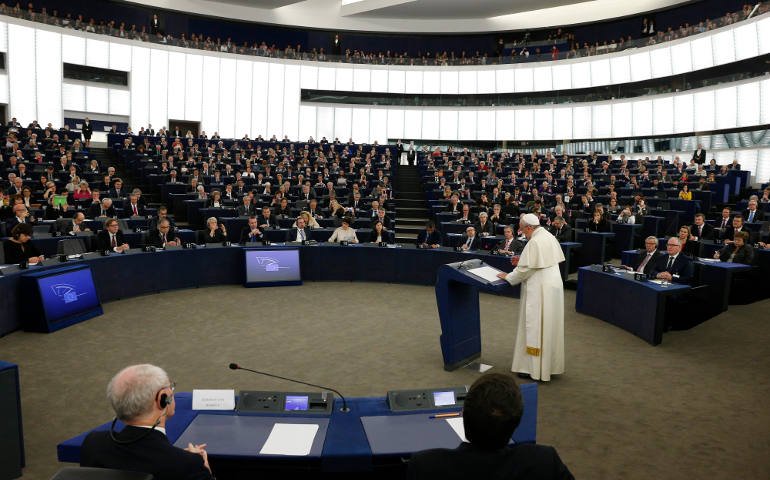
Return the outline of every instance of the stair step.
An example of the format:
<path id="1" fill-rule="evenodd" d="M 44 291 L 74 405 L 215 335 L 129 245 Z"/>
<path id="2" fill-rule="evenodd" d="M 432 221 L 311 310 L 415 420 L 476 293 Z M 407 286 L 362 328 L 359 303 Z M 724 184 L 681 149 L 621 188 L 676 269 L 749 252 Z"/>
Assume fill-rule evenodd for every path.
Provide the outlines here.
<path id="1" fill-rule="evenodd" d="M 402 240 L 407 242 L 412 243 L 417 239 L 417 234 L 405 233 L 399 233 L 395 235 L 396 243 L 400 240 Z"/>

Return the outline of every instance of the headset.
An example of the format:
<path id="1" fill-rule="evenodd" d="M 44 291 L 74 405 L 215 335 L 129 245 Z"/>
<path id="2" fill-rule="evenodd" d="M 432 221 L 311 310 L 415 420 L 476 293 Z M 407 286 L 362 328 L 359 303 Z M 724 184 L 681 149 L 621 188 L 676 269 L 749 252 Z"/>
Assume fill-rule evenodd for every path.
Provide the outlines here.
<path id="1" fill-rule="evenodd" d="M 162 418 L 166 415 L 166 411 L 173 402 L 173 387 L 165 387 L 156 394 L 155 398 L 160 408 L 164 410 L 151 428 L 147 429 L 142 435 L 130 440 L 120 440 L 116 437 L 116 433 L 114 429 L 116 423 L 118 419 L 117 417 L 114 418 L 109 429 L 109 433 L 111 440 L 118 444 L 124 445 L 134 443 L 148 436 L 160 423 Z M 172 388 L 172 394 L 160 393 L 168 388 Z"/>

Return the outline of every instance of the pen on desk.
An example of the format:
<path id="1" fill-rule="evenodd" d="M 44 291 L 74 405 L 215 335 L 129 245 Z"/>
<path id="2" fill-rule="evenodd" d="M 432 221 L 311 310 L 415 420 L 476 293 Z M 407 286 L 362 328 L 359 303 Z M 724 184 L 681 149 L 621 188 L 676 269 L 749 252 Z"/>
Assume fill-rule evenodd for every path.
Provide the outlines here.
<path id="1" fill-rule="evenodd" d="M 429 418 L 431 419 L 440 418 L 458 417 L 462 414 L 459 412 L 453 412 L 455 413 L 451 413 L 441 414 L 431 415 Z"/>

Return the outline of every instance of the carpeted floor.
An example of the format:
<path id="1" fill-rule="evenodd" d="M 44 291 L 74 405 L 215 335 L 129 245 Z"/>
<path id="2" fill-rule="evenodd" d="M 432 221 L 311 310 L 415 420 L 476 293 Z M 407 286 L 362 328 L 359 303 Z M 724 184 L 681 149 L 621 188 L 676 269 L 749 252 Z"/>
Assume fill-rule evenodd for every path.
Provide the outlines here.
<path id="1" fill-rule="evenodd" d="M 227 369 L 228 362 L 338 388 L 348 396 L 383 395 L 387 390 L 413 387 L 470 384 L 479 375 L 467 370 L 444 372 L 438 338 L 440 330 L 433 288 L 392 284 L 327 282 L 258 290 L 227 286 L 170 292 L 105 304 L 103 316 L 49 335 L 15 332 L 0 339 L 0 358 L 20 365 L 27 462 L 24 478 L 48 479 L 58 470 L 55 444 L 112 418 L 103 393 L 112 374 L 128 364 L 150 362 L 165 367 L 181 392 L 196 388 L 293 389 L 294 385 Z M 577 478 L 597 479 L 770 478 L 770 395 L 769 300 L 748 306 L 731 306 L 729 311 L 689 331 L 666 333 L 662 345 L 654 347 L 611 325 L 574 312 L 575 292 L 565 291 L 566 317 L 567 373 L 539 389 L 538 443 L 554 445 Z M 482 294 L 483 362 L 494 365 L 494 371 L 509 372 L 517 322 L 518 300 Z"/>

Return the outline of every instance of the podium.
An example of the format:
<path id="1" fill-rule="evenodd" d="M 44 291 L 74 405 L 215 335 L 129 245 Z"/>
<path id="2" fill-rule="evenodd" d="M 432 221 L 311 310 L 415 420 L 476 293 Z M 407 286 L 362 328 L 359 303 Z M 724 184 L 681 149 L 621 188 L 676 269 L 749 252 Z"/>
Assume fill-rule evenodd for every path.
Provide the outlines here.
<path id="1" fill-rule="evenodd" d="M 479 289 L 496 292 L 501 292 L 511 287 L 505 280 L 499 279 L 494 282 L 490 282 L 469 272 L 467 270 L 487 265 L 479 259 L 470 259 L 463 262 L 458 262 L 442 265 L 438 271 L 435 290 L 442 332 L 440 338 L 445 370 L 451 371 L 463 366 L 480 357 L 481 352 Z"/>

